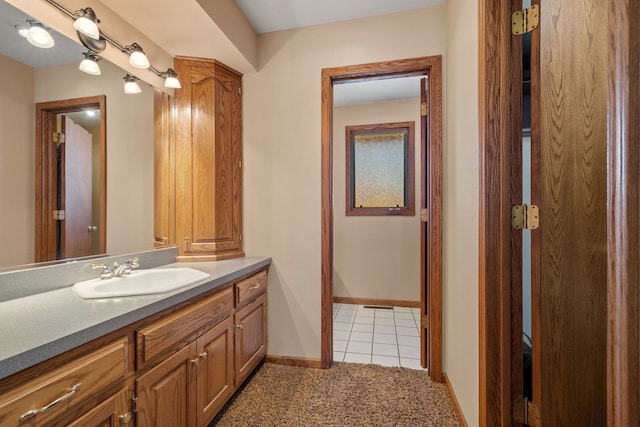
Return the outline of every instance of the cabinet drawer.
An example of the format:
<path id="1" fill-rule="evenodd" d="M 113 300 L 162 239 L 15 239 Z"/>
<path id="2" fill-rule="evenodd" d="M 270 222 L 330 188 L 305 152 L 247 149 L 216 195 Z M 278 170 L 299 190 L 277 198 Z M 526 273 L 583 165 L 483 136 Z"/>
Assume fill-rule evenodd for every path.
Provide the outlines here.
<path id="1" fill-rule="evenodd" d="M 197 330 L 224 318 L 230 314 L 233 307 L 233 295 L 232 288 L 230 287 L 213 295 L 202 301 L 175 313 L 140 330 L 136 331 L 136 337 L 137 367 L 139 368 L 145 363 L 155 357 L 172 349 L 176 350 L 190 341 Z"/>
<path id="2" fill-rule="evenodd" d="M 0 426 L 10 426 L 41 425 L 68 411 L 74 406 L 95 393 L 118 381 L 124 381 L 127 370 L 127 338 L 122 338 L 87 355 L 64 365 L 40 377 L 34 379 L 0 397 Z"/>
<path id="3" fill-rule="evenodd" d="M 264 293 L 267 286 L 267 274 L 266 269 L 241 281 L 236 284 L 236 306 L 240 306 L 245 303 Z"/>

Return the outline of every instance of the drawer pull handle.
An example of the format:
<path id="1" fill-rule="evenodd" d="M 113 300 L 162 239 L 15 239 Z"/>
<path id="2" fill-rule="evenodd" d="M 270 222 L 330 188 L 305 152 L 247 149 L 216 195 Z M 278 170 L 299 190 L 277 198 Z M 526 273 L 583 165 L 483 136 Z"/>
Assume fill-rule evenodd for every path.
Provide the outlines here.
<path id="1" fill-rule="evenodd" d="M 69 392 L 50 403 L 38 409 L 33 409 L 27 412 L 20 417 L 19 421 L 21 423 L 41 413 L 44 413 L 71 399 L 78 392 L 81 387 L 81 383 L 79 383 L 70 388 Z"/>
<path id="2" fill-rule="evenodd" d="M 256 284 L 250 287 L 249 290 L 250 292 L 254 292 L 253 291 L 258 289 L 259 287 L 260 289 L 260 284 L 258 284 L 260 283 Z"/>
<path id="3" fill-rule="evenodd" d="M 203 359 L 206 359 L 208 355 L 207 352 L 202 352 L 204 353 L 199 354 L 199 357 Z"/>

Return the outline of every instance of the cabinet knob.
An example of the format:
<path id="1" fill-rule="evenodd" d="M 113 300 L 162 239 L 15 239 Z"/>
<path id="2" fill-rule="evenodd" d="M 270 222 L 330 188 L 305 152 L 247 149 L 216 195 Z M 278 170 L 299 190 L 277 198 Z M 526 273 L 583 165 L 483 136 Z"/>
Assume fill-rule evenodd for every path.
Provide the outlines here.
<path id="1" fill-rule="evenodd" d="M 243 326 L 242 324 L 238 324 L 237 326 L 236 324 L 236 328 L 241 329 L 239 330 L 243 330 Z"/>
<path id="2" fill-rule="evenodd" d="M 128 424 L 132 419 L 132 414 L 129 412 L 126 413 L 120 416 L 120 423 L 123 424 Z"/>
<path id="3" fill-rule="evenodd" d="M 198 365 L 199 363 L 199 359 L 200 361 L 199 357 L 195 357 L 197 358 L 191 359 L 191 363 L 194 365 Z"/>
<path id="4" fill-rule="evenodd" d="M 199 357 L 203 359 L 206 359 L 208 355 L 207 352 L 202 352 L 204 353 L 199 354 Z"/>

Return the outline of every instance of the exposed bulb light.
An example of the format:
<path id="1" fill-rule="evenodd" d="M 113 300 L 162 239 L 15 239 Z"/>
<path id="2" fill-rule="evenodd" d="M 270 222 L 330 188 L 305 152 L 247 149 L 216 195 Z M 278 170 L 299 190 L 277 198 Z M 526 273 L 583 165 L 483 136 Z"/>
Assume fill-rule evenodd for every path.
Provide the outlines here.
<path id="1" fill-rule="evenodd" d="M 143 50 L 141 46 L 136 43 L 130 44 L 132 45 L 125 46 L 125 50 L 130 56 L 129 63 L 133 66 L 137 68 L 145 69 L 150 67 L 150 63 Z"/>
<path id="2" fill-rule="evenodd" d="M 51 35 L 39 22 L 33 21 L 29 21 L 30 25 L 31 25 L 27 32 L 27 39 L 29 43 L 37 47 L 44 48 L 49 48 L 53 47 L 55 43 Z"/>
<path id="3" fill-rule="evenodd" d="M 141 90 L 140 86 L 136 83 L 139 79 L 136 77 L 129 74 L 127 74 L 124 78 L 125 82 L 124 89 L 125 94 L 136 94 L 141 92 Z"/>
<path id="4" fill-rule="evenodd" d="M 76 18 L 73 24 L 74 28 L 81 33 L 98 41 L 100 37 L 99 29 L 97 24 L 100 22 L 92 8 L 88 7 L 75 12 Z"/>
<path id="5" fill-rule="evenodd" d="M 165 78 L 164 86 L 168 88 L 181 88 L 181 84 L 177 78 L 177 74 L 173 69 L 169 68 L 166 72 L 160 74 Z"/>
<path id="6" fill-rule="evenodd" d="M 98 61 L 102 58 L 94 53 L 89 51 L 84 53 L 83 52 L 84 58 L 79 65 L 79 69 L 84 72 L 93 75 L 100 75 L 101 73 L 100 66 L 99 68 Z"/>

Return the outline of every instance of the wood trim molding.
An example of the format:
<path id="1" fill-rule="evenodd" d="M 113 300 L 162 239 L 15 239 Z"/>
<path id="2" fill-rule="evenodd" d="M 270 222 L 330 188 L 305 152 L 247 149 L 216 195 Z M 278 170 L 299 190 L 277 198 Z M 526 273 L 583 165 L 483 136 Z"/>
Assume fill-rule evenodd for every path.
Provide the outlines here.
<path id="1" fill-rule="evenodd" d="M 385 299 L 358 298 L 350 297 L 343 297 L 333 296 L 333 302 L 337 303 L 367 305 L 394 306 L 401 307 L 407 307 L 420 308 L 420 301 L 397 300 Z"/>
<path id="2" fill-rule="evenodd" d="M 609 94 L 608 179 L 609 185 L 608 200 L 608 294 L 607 393 L 607 425 L 612 426 L 628 426 L 640 424 L 640 332 L 637 327 L 640 322 L 640 222 L 638 216 L 640 209 L 640 125 L 637 118 L 640 114 L 640 83 L 637 77 L 637 71 L 640 66 L 640 44 L 634 24 L 640 17 L 640 2 L 624 0 L 611 0 L 609 10 Z"/>
<path id="3" fill-rule="evenodd" d="M 304 358 L 284 356 L 267 355 L 265 361 L 267 363 L 308 368 L 322 368 L 320 359 L 310 358 Z"/>
<path id="4" fill-rule="evenodd" d="M 409 76 L 430 75 L 430 89 L 429 96 L 431 125 L 428 130 L 430 143 L 430 156 L 442 156 L 442 67 L 442 57 L 434 56 L 390 61 L 323 69 L 321 75 L 321 95 L 322 103 L 321 136 L 322 140 L 321 177 L 322 188 L 321 193 L 321 302 L 321 367 L 329 368 L 333 360 L 332 341 L 333 251 L 333 175 L 332 165 L 333 123 L 332 112 L 334 83 L 355 80 Z M 428 179 L 430 203 L 429 234 L 430 250 L 427 258 L 431 265 L 429 270 L 430 290 L 429 298 L 431 309 L 429 318 L 432 335 L 429 348 L 430 356 L 429 372 L 432 380 L 442 382 L 442 187 L 441 175 L 438 180 L 430 175 Z"/>
<path id="5" fill-rule="evenodd" d="M 454 407 L 454 410 L 458 419 L 460 427 L 468 427 L 468 424 L 465 418 L 453 388 L 446 373 L 443 373 L 443 380 L 446 385 Z"/>

